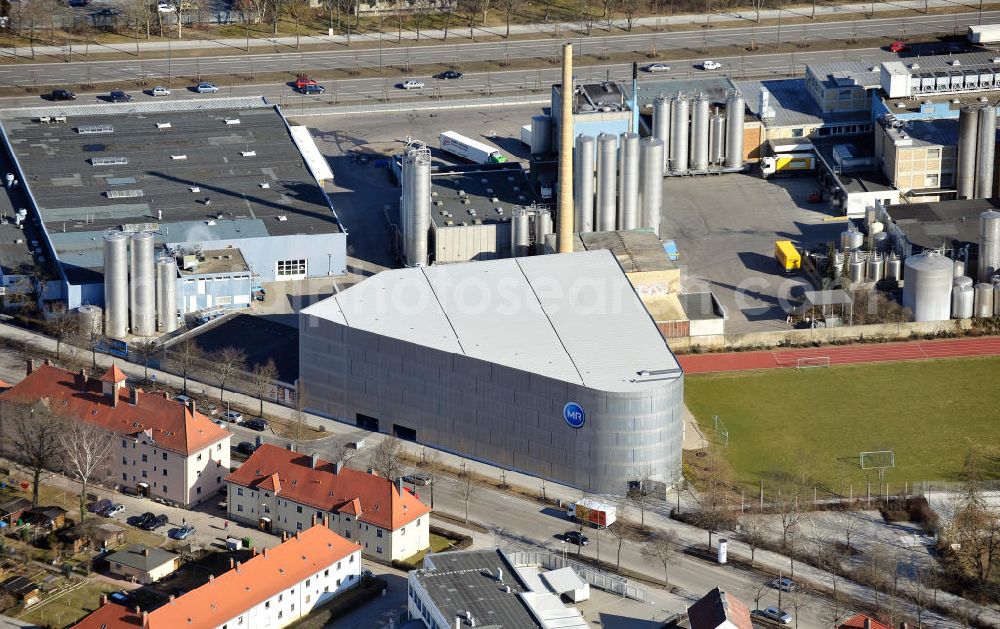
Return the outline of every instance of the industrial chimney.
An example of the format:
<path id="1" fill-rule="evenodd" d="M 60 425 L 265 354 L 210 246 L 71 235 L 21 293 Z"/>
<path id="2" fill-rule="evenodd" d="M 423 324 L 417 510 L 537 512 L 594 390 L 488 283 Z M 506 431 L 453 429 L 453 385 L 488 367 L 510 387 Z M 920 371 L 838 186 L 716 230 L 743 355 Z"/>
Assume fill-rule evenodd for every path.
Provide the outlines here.
<path id="1" fill-rule="evenodd" d="M 557 250 L 560 254 L 573 252 L 574 213 L 573 200 L 573 101 L 574 93 L 572 59 L 572 43 L 565 43 L 563 50 L 563 63 L 560 140 L 559 147 L 559 189 L 557 235 Z"/>

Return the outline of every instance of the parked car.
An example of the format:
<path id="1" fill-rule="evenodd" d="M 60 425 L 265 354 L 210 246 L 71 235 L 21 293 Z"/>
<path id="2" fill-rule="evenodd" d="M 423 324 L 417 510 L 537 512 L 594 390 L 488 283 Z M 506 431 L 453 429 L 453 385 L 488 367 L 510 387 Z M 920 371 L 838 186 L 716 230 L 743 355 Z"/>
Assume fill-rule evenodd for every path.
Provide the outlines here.
<path id="1" fill-rule="evenodd" d="M 702 64 L 703 70 L 716 70 L 721 68 L 721 64 L 713 60 L 705 60 Z"/>
<path id="2" fill-rule="evenodd" d="M 244 441 L 239 443 L 236 448 L 237 452 L 244 454 L 248 456 L 253 454 L 257 447 L 251 442 Z"/>
<path id="3" fill-rule="evenodd" d="M 568 531 L 562 535 L 562 539 L 567 542 L 581 546 L 585 546 L 589 544 L 589 538 L 578 531 Z"/>
<path id="4" fill-rule="evenodd" d="M 127 518 L 126 522 L 130 525 L 141 528 L 151 519 L 155 517 L 155 514 L 151 512 L 146 512 L 140 515 Z"/>
<path id="5" fill-rule="evenodd" d="M 645 69 L 649 73 L 656 73 L 667 72 L 670 70 L 669 66 L 661 63 L 656 63 L 648 65 Z"/>
<path id="6" fill-rule="evenodd" d="M 431 482 L 431 476 L 425 473 L 413 473 L 415 474 L 410 474 L 403 477 L 403 481 L 414 485 L 425 486 L 429 485 Z"/>
<path id="7" fill-rule="evenodd" d="M 463 73 L 455 70 L 447 70 L 435 75 L 435 78 L 443 80 L 450 80 L 459 79 L 463 77 Z"/>
<path id="8" fill-rule="evenodd" d="M 152 96 L 157 97 L 164 96 L 168 96 L 172 93 L 168 88 L 161 86 L 156 86 L 150 92 Z"/>
<path id="9" fill-rule="evenodd" d="M 88 512 L 95 513 L 100 513 L 112 506 L 112 501 L 108 499 L 100 499 L 102 500 L 95 501 L 88 504 L 87 507 Z"/>
<path id="10" fill-rule="evenodd" d="M 208 93 L 216 93 L 219 91 L 219 87 L 214 84 L 210 82 L 201 82 L 195 87 L 195 91 L 201 94 Z"/>
<path id="11" fill-rule="evenodd" d="M 173 13 L 176 11 L 176 7 L 172 4 L 168 2 L 159 2 L 157 6 L 158 13 Z"/>
<path id="12" fill-rule="evenodd" d="M 192 525 L 188 524 L 178 528 L 172 529 L 169 535 L 172 539 L 181 540 L 186 539 L 190 535 L 195 532 L 196 528 Z"/>
<path id="13" fill-rule="evenodd" d="M 362 570 L 361 575 L 364 578 L 372 578 L 374 577 L 374 573 L 369 569 L 366 568 Z"/>
<path id="14" fill-rule="evenodd" d="M 128 102 L 132 101 L 132 96 L 121 90 L 114 90 L 109 93 L 108 100 L 113 103 L 124 102 Z"/>
<path id="15" fill-rule="evenodd" d="M 188 405 L 193 399 L 186 395 L 177 395 L 174 399 L 182 404 Z"/>
<path id="16" fill-rule="evenodd" d="M 234 423 L 240 423 L 244 418 L 243 414 L 237 411 L 232 410 L 228 410 L 223 412 L 221 416 L 224 420 Z"/>
<path id="17" fill-rule="evenodd" d="M 421 82 L 414 79 L 409 79 L 399 84 L 400 88 L 405 90 L 422 89 L 425 85 Z"/>
<path id="18" fill-rule="evenodd" d="M 170 521 L 166 515 L 161 514 L 154 517 L 145 522 L 141 528 L 148 531 L 153 531 L 166 525 Z"/>
<path id="19" fill-rule="evenodd" d="M 325 91 L 325 87 L 321 85 L 315 84 L 307 85 L 300 89 L 300 93 L 307 95 L 314 95 L 323 94 Z"/>
<path id="20" fill-rule="evenodd" d="M 888 49 L 890 52 L 897 53 L 904 52 L 908 50 L 908 46 L 902 41 L 897 40 L 892 42 Z"/>
<path id="21" fill-rule="evenodd" d="M 116 503 L 111 505 L 104 510 L 98 513 L 102 516 L 110 518 L 115 516 L 125 511 L 125 506 L 120 503 Z"/>
<path id="22" fill-rule="evenodd" d="M 49 100 L 56 101 L 68 101 L 76 99 L 76 95 L 72 92 L 68 90 L 62 89 L 54 89 L 48 96 Z"/>
<path id="23" fill-rule="evenodd" d="M 784 592 L 790 592 L 798 589 L 798 585 L 792 580 L 788 578 L 778 578 L 769 582 L 769 587 L 780 590 Z"/>
<path id="24" fill-rule="evenodd" d="M 299 90 L 304 90 L 305 87 L 312 85 L 317 85 L 317 82 L 309 77 L 308 75 L 302 74 L 297 75 L 294 83 L 294 87 Z"/>
<path id="25" fill-rule="evenodd" d="M 264 431 L 268 429 L 269 425 L 267 421 L 261 418 L 253 418 L 245 421 L 242 425 L 247 428 L 253 430 L 260 431 Z"/>
<path id="26" fill-rule="evenodd" d="M 762 610 L 753 610 L 750 616 L 762 618 L 781 624 L 788 625 L 792 624 L 792 617 L 786 612 L 777 608 L 772 606 Z"/>
<path id="27" fill-rule="evenodd" d="M 133 599 L 131 595 L 124 591 L 119 591 L 113 593 L 109 595 L 109 601 L 124 606 L 129 607 Z"/>

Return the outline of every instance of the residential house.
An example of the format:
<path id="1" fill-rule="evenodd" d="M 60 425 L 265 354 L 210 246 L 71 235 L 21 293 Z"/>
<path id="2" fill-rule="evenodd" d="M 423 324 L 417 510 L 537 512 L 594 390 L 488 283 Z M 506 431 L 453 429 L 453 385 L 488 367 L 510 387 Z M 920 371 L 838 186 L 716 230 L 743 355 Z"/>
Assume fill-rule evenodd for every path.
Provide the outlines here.
<path id="1" fill-rule="evenodd" d="M 101 596 L 101 606 L 68 629 L 140 629 L 144 627 L 146 614 L 137 610 L 131 610 L 117 603 L 109 602 L 107 596 Z"/>
<path id="2" fill-rule="evenodd" d="M 859 613 L 852 616 L 839 625 L 837 629 L 892 629 L 890 626 L 880 622 L 862 613 Z"/>
<path id="3" fill-rule="evenodd" d="M 158 548 L 150 548 L 143 545 L 134 545 L 124 550 L 113 553 L 105 557 L 109 564 L 109 571 L 114 575 L 147 585 L 153 583 L 174 572 L 180 566 L 180 559 L 177 554 Z"/>
<path id="4" fill-rule="evenodd" d="M 741 601 L 734 596 L 718 588 L 714 588 L 688 608 L 688 621 L 691 629 L 753 629 L 749 608 Z"/>
<path id="5" fill-rule="evenodd" d="M 194 405 L 185 405 L 164 394 L 153 394 L 128 386 L 126 374 L 116 366 L 111 367 L 99 378 L 88 377 L 86 370 L 74 373 L 49 365 L 36 368 L 29 360 L 26 378 L 0 395 L 0 404 L 26 405 L 41 402 L 57 416 L 90 423 L 114 434 L 120 442 L 115 444 L 110 474 L 119 487 L 134 488 L 140 495 L 159 498 L 181 506 L 188 506 L 208 499 L 221 489 L 230 464 L 230 433 L 196 411 Z"/>
<path id="6" fill-rule="evenodd" d="M 340 463 L 330 463 L 312 456 L 270 445 L 263 445 L 237 470 L 226 478 L 228 497 L 228 515 L 230 519 L 256 526 L 270 532 L 284 531 L 294 533 L 308 528 L 312 522 L 326 519 L 332 529 L 342 536 L 360 543 L 365 557 L 384 561 L 401 560 L 429 547 L 429 507 L 402 486 L 401 481 L 393 482 L 374 473 L 350 469 Z"/>

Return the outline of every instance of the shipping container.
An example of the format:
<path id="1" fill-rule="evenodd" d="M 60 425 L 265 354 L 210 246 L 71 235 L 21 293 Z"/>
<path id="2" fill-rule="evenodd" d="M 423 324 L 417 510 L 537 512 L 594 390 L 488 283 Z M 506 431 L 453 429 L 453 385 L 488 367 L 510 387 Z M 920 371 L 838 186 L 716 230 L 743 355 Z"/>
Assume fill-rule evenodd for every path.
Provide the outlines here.
<path id="1" fill-rule="evenodd" d="M 775 241 L 775 246 L 774 255 L 780 267 L 786 272 L 792 272 L 801 268 L 801 256 L 791 241 L 785 240 Z"/>
<path id="2" fill-rule="evenodd" d="M 616 522 L 616 509 L 614 505 L 609 504 L 589 499 L 583 499 L 569 506 L 567 510 L 567 516 L 574 519 L 588 523 L 598 528 L 605 528 Z"/>

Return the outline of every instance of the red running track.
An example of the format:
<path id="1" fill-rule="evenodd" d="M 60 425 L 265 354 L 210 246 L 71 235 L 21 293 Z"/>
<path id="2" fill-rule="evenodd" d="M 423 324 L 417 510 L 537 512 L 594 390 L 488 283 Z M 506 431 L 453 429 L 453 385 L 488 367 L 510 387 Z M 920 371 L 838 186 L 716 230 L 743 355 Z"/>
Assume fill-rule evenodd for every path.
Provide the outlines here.
<path id="1" fill-rule="evenodd" d="M 689 374 L 797 367 L 803 359 L 827 359 L 831 365 L 963 357 L 1000 355 L 1000 337 L 978 337 L 972 338 L 823 347 L 817 348 L 725 353 L 679 355 L 678 359 L 685 373 Z"/>

